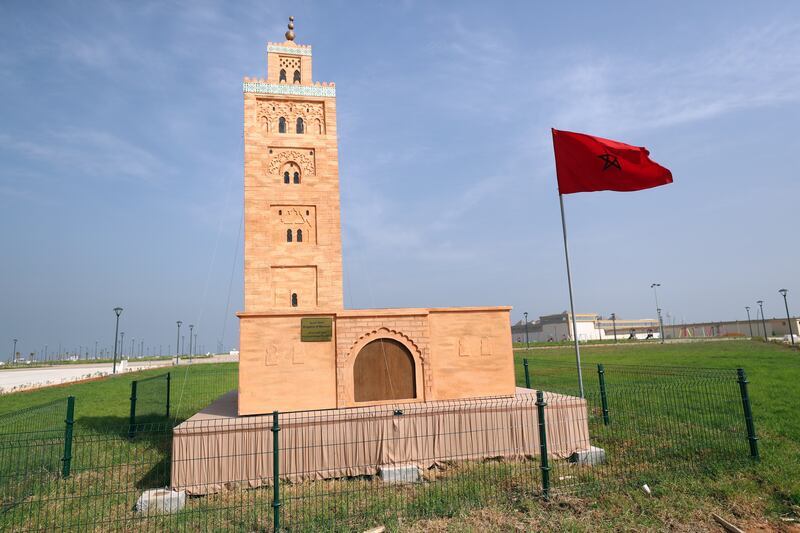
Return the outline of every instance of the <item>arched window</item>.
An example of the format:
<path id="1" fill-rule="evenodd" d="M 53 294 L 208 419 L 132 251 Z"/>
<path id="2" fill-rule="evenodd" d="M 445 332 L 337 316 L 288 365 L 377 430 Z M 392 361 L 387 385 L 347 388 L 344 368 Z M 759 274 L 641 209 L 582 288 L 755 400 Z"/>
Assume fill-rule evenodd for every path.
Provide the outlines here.
<path id="1" fill-rule="evenodd" d="M 291 303 L 292 307 L 297 307 L 298 305 L 298 297 L 296 293 L 292 293 L 291 298 Z"/>
<path id="2" fill-rule="evenodd" d="M 287 80 L 287 74 L 285 69 L 281 69 L 280 72 L 279 81 L 282 82 L 286 82 Z"/>
<path id="3" fill-rule="evenodd" d="M 304 122 L 302 118 L 303 117 L 298 117 L 296 123 L 296 133 L 301 134 L 305 133 L 304 132 Z"/>
<path id="4" fill-rule="evenodd" d="M 299 184 L 300 182 L 300 176 L 299 172 L 294 172 L 293 178 L 294 184 Z"/>
<path id="5" fill-rule="evenodd" d="M 286 120 L 284 117 L 280 117 L 279 120 L 279 133 L 286 133 Z"/>
<path id="6" fill-rule="evenodd" d="M 295 70 L 293 76 L 293 83 L 300 83 L 301 81 L 300 71 L 299 70 Z"/>
<path id="7" fill-rule="evenodd" d="M 289 184 L 290 182 L 290 176 L 288 171 L 285 171 L 284 174 L 284 182 L 285 184 Z"/>
<path id="8" fill-rule="evenodd" d="M 292 242 L 292 231 L 291 229 L 287 229 L 287 242 Z"/>
<path id="9" fill-rule="evenodd" d="M 322 122 L 319 120 L 321 119 L 316 119 L 316 125 L 317 133 L 321 135 L 323 133 L 322 128 Z"/>
<path id="10" fill-rule="evenodd" d="M 297 242 L 302 242 L 303 238 L 302 233 L 302 229 L 298 229 L 296 233 L 297 235 Z"/>

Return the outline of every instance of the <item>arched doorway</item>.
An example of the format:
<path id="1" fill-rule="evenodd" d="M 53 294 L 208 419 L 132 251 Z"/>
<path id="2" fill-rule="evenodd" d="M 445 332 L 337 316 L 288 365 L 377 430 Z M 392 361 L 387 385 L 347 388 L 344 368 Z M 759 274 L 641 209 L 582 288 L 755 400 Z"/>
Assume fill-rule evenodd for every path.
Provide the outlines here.
<path id="1" fill-rule="evenodd" d="M 381 338 L 370 342 L 361 349 L 356 357 L 353 368 L 354 380 L 354 400 L 358 402 L 409 399 L 416 399 L 415 367 L 414 358 L 408 349 L 401 343 L 393 339 Z"/>

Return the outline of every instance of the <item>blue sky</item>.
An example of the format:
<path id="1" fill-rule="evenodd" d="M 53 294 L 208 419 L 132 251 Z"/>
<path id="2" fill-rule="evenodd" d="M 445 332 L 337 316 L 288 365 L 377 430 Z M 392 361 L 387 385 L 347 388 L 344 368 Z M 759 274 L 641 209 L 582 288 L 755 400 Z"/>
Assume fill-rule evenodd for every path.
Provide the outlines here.
<path id="1" fill-rule="evenodd" d="M 238 243 L 242 198 L 242 77 L 265 75 L 265 42 L 282 40 L 287 15 L 295 15 L 297 41 L 314 47 L 314 79 L 337 83 L 346 307 L 513 305 L 512 318 L 559 312 L 568 306 L 550 127 L 581 131 L 649 147 L 655 160 L 673 170 L 675 184 L 643 192 L 578 194 L 565 197 L 577 310 L 637 318 L 655 315 L 650 282 L 661 282 L 660 302 L 670 322 L 744 318 L 744 307 L 764 298 L 767 317 L 785 313 L 777 289 L 785 286 L 800 310 L 797 157 L 800 152 L 800 4 L 792 2 L 548 3 L 520 2 L 39 2 L 10 1 L 0 4 L 0 289 L 0 355 L 16 336 L 21 352 L 101 346 L 113 346 L 113 306 L 124 306 L 121 330 L 154 350 L 175 343 L 175 319 L 194 324 L 205 348 L 238 344 L 237 310 L 242 308 L 241 247 Z"/>

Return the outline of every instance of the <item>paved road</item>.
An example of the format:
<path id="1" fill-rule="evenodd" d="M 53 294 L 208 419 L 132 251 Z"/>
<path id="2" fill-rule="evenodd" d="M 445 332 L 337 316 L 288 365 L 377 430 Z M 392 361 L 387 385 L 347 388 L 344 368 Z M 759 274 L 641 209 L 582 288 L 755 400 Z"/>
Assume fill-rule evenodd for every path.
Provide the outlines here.
<path id="1" fill-rule="evenodd" d="M 47 367 L 8 369 L 0 370 L 0 393 L 16 390 L 37 388 L 45 386 L 81 380 L 111 374 L 112 370 L 112 363 L 103 363 L 93 364 L 73 364 Z M 157 361 L 131 362 L 126 371 L 144 370 L 150 368 L 169 367 L 173 366 L 173 361 L 165 360 Z M 193 364 L 202 364 L 239 361 L 237 356 L 222 355 L 209 358 L 195 359 Z M 187 360 L 182 359 L 181 364 L 187 364 Z"/>

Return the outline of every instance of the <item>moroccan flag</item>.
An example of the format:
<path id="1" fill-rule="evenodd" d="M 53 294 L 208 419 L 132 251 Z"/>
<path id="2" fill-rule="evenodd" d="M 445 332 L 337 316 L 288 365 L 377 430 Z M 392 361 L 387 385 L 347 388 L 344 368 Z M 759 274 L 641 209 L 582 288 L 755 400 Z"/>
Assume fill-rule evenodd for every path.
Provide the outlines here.
<path id="1" fill-rule="evenodd" d="M 617 191 L 635 191 L 672 183 L 672 175 L 670 171 L 651 160 L 648 149 L 589 135 L 552 129 L 559 194 L 566 194 L 606 190 Z"/>

